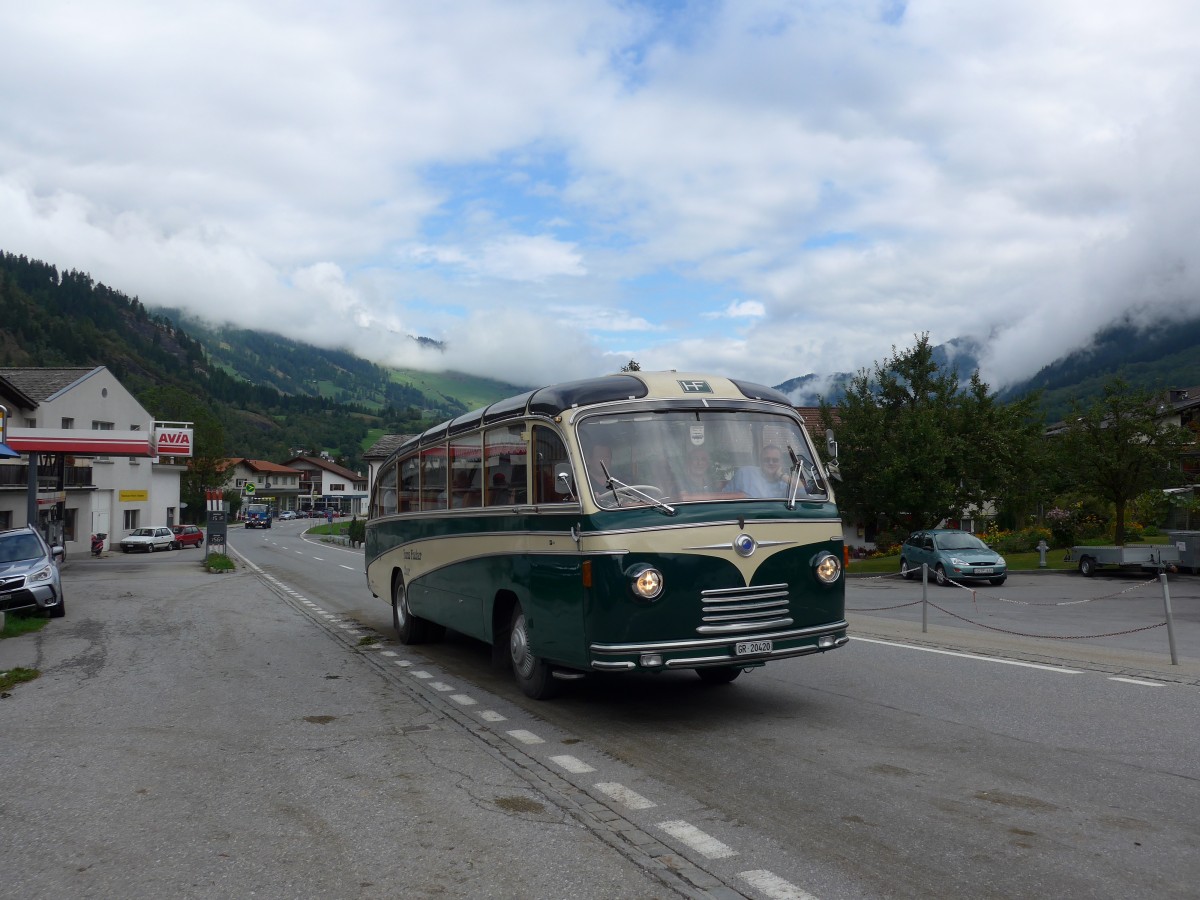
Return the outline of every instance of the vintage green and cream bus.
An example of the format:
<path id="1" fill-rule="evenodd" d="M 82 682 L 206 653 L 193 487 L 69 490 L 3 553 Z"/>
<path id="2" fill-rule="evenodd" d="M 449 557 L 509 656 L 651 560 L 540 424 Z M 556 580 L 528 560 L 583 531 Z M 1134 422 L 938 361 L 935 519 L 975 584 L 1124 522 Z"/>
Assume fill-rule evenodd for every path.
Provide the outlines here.
<path id="1" fill-rule="evenodd" d="M 408 644 L 436 639 L 446 627 L 492 644 L 498 659 L 510 663 L 521 689 L 535 699 L 549 696 L 559 682 L 592 673 L 694 669 L 703 681 L 723 684 L 768 661 L 832 650 L 848 642 L 844 608 L 843 535 L 829 479 L 836 476 L 836 445 L 828 435 L 826 462 L 820 460 L 795 408 L 775 389 L 719 376 L 638 371 L 554 385 L 513 397 L 442 423 L 402 445 L 383 463 L 374 482 L 366 531 L 366 574 L 371 593 L 391 603 L 398 638 Z"/>

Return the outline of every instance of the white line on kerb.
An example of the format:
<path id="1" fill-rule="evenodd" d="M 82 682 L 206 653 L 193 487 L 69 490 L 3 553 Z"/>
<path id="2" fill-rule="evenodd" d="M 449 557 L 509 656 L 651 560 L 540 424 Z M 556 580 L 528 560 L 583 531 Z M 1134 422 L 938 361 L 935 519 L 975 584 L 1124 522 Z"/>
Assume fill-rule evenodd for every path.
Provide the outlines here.
<path id="1" fill-rule="evenodd" d="M 1111 676 L 1109 680 L 1142 686 L 1159 687 L 1165 686 L 1165 683 L 1154 681 L 1115 676 Z"/>
<path id="2" fill-rule="evenodd" d="M 737 852 L 727 845 L 701 831 L 694 826 L 684 821 L 669 821 L 659 823 L 658 827 L 694 850 L 711 859 L 724 858 L 737 855 Z"/>
<path id="3" fill-rule="evenodd" d="M 1014 660 L 1005 659 L 906 644 L 900 642 L 871 639 L 853 636 L 852 640 L 857 641 L 952 656 L 961 658 L 1030 668 L 1062 674 L 1083 674 L 1082 670 L 1075 670 L 1062 667 L 1037 664 Z"/>
<path id="4" fill-rule="evenodd" d="M 656 807 L 655 803 L 618 783 L 596 783 L 596 789 L 630 809 L 646 809 Z"/>
<path id="5" fill-rule="evenodd" d="M 752 886 L 774 900 L 817 900 L 814 896 L 782 879 L 767 870 L 752 870 L 739 873 L 739 877 L 746 881 Z"/>
<path id="6" fill-rule="evenodd" d="M 491 710 L 485 710 L 480 712 L 480 717 L 486 721 L 493 722 L 497 722 L 506 721 L 506 717 L 499 713 Z"/>
<path id="7" fill-rule="evenodd" d="M 477 701 L 468 695 L 460 694 L 453 694 L 450 699 L 459 704 L 465 706 L 469 706 L 476 705 Z"/>
<path id="8" fill-rule="evenodd" d="M 552 761 L 567 771 L 576 774 L 583 774 L 595 771 L 593 767 L 579 759 L 569 755 L 550 756 L 551 761 Z"/>

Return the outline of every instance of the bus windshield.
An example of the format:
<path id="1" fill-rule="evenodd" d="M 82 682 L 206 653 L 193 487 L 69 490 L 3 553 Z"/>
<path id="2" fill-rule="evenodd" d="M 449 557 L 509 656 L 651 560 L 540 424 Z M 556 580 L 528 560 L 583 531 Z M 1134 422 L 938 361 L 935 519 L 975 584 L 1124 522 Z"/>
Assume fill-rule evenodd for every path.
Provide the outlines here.
<path id="1" fill-rule="evenodd" d="M 744 410 L 707 409 L 703 410 L 627 412 L 591 415 L 580 422 L 578 432 L 586 476 L 598 507 L 609 509 L 667 500 L 671 502 L 828 498 L 828 490 L 800 424 L 786 415 Z"/>

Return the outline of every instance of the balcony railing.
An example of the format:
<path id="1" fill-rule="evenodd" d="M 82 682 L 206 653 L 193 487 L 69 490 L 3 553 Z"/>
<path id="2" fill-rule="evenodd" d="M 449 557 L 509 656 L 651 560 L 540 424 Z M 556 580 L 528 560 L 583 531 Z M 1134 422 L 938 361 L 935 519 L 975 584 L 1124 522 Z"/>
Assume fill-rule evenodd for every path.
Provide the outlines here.
<path id="1" fill-rule="evenodd" d="M 28 486 L 28 464 L 24 465 L 0 465 L 0 487 L 7 488 L 19 487 L 23 488 Z M 64 468 L 64 488 L 88 488 L 95 487 L 92 478 L 93 471 L 90 466 L 69 466 Z M 37 479 L 39 490 L 57 490 L 57 476 L 51 467 L 39 467 Z"/>

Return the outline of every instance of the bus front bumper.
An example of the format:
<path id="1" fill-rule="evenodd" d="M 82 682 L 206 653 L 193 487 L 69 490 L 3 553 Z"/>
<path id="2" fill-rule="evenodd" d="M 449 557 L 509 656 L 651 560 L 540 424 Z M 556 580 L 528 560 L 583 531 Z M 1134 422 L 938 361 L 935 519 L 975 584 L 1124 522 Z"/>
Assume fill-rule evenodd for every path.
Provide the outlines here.
<path id="1" fill-rule="evenodd" d="M 840 621 L 814 627 L 731 637 L 655 642 L 611 644 L 594 643 L 589 647 L 592 655 L 591 669 L 601 671 L 692 669 L 713 666 L 757 666 L 767 661 L 825 652 L 844 646 L 850 640 L 846 634 L 848 622 Z"/>

